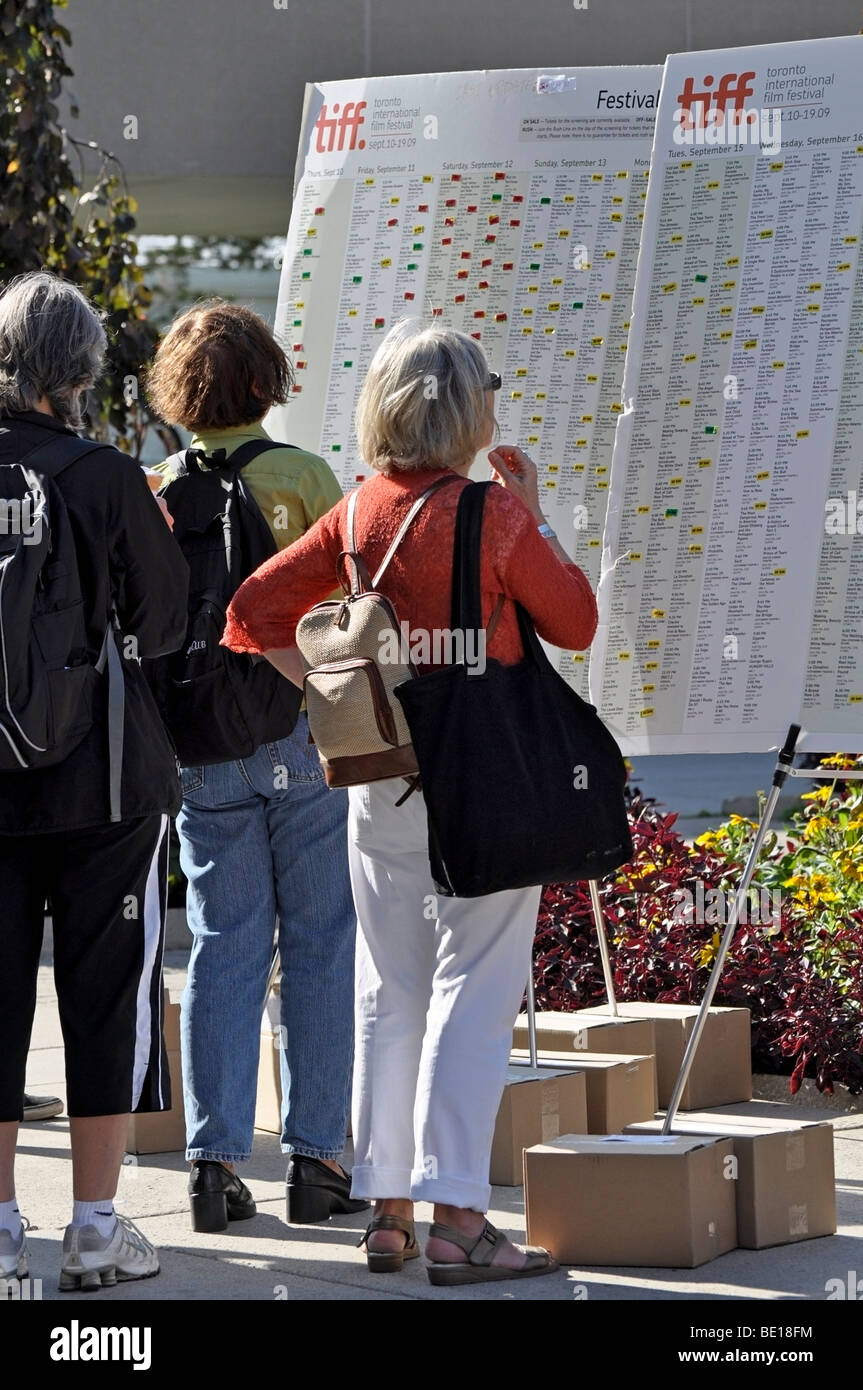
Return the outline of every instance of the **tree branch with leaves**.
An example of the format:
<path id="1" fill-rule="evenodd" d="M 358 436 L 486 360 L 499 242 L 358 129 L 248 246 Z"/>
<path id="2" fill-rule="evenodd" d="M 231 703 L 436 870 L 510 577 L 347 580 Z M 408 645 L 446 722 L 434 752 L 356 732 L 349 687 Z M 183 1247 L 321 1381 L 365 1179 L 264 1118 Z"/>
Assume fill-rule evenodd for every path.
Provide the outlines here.
<path id="1" fill-rule="evenodd" d="M 65 79 L 73 75 L 63 53 L 72 41 L 68 30 L 56 19 L 55 10 L 66 6 L 66 0 L 3 0 L 0 28 L 0 282 L 31 270 L 47 269 L 76 283 L 102 313 L 109 342 L 105 374 L 91 395 L 88 432 L 97 438 L 110 438 L 122 448 L 137 456 L 148 422 L 138 388 L 146 364 L 154 351 L 157 335 L 146 314 L 152 299 L 137 261 L 137 244 L 134 238 L 136 202 L 129 194 L 122 168 L 115 156 L 93 143 L 73 138 L 61 123 L 58 102 Z"/>

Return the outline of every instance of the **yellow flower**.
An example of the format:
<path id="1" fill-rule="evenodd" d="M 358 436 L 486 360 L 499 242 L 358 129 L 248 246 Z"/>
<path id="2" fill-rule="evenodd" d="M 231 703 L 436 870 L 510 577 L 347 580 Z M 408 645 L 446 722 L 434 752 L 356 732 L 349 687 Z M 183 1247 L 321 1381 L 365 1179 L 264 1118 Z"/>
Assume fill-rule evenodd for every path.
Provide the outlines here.
<path id="1" fill-rule="evenodd" d="M 636 865 L 630 872 L 630 878 L 639 878 L 648 876 L 649 874 L 657 871 L 657 865 L 652 862 L 647 862 L 641 865 Z"/>
<path id="2" fill-rule="evenodd" d="M 863 862 L 856 860 L 849 855 L 839 851 L 835 856 L 831 856 L 837 861 L 837 865 L 840 872 L 843 876 L 854 882 L 863 882 Z"/>
<path id="3" fill-rule="evenodd" d="M 839 753 L 826 757 L 821 760 L 821 765 L 830 767 L 843 768 L 851 767 L 855 766 L 856 760 L 854 755 Z"/>
<path id="4" fill-rule="evenodd" d="M 832 892 L 816 892 L 803 888 L 793 894 L 793 901 L 803 908 L 808 911 L 814 911 L 821 907 L 840 900 L 839 895 Z"/>
<path id="5" fill-rule="evenodd" d="M 823 831 L 828 831 L 832 828 L 834 823 L 831 818 L 822 814 L 818 814 L 812 818 L 807 822 L 803 837 L 805 841 L 810 841 Z"/>
<path id="6" fill-rule="evenodd" d="M 829 800 L 831 793 L 831 788 L 828 786 L 822 786 L 811 792 L 802 793 L 801 799 L 815 801 L 823 803 Z"/>
<path id="7" fill-rule="evenodd" d="M 822 872 L 814 871 L 808 877 L 808 883 L 811 888 L 816 891 L 826 890 L 830 884 L 830 879 L 828 875 Z"/>
<path id="8" fill-rule="evenodd" d="M 810 874 L 796 874 L 784 881 L 783 886 L 797 889 L 792 896 L 794 902 L 806 910 L 815 910 L 820 907 L 841 901 L 841 895 L 834 891 L 830 877 L 822 872 L 814 872 Z"/>
<path id="9" fill-rule="evenodd" d="M 729 817 L 729 823 L 733 825 L 746 825 L 755 828 L 756 823 L 750 819 L 735 813 L 731 813 Z"/>
<path id="10" fill-rule="evenodd" d="M 708 831 L 703 833 L 695 839 L 695 843 L 703 847 L 712 848 L 718 843 L 719 837 L 717 833 L 713 831 Z"/>
<path id="11" fill-rule="evenodd" d="M 708 966 L 712 963 L 716 956 L 720 945 L 720 935 L 718 931 L 713 935 L 710 943 L 706 945 L 699 951 L 697 959 L 700 966 Z"/>

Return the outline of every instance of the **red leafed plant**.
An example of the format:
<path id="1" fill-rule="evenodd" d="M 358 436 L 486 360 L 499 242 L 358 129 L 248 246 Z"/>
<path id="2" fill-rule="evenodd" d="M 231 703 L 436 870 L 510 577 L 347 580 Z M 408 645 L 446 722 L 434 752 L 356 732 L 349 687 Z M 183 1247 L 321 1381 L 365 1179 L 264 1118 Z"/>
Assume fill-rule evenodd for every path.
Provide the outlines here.
<path id="1" fill-rule="evenodd" d="M 863 909 L 851 904 L 830 930 L 809 919 L 791 894 L 779 893 L 770 914 L 753 912 L 738 928 L 715 997 L 715 1003 L 747 1007 L 751 1013 L 754 1070 L 790 1074 L 790 1092 L 796 1093 L 804 1076 L 814 1078 L 819 1089 L 830 1091 L 839 1083 L 855 1095 L 863 1091 Z M 612 961 L 615 990 L 619 1001 L 701 1002 L 726 919 L 697 909 L 706 901 L 729 903 L 743 860 L 730 861 L 727 850 L 735 834 L 749 824 L 737 816 L 729 836 L 705 835 L 706 844 L 688 845 L 673 828 L 678 816 L 661 813 L 636 791 L 629 797 L 634 849 L 633 860 L 599 884 Z M 543 889 L 536 936 L 534 974 L 537 1008 L 568 1011 L 605 1002 L 605 990 L 587 883 L 552 884 Z M 771 869 L 790 873 L 787 848 L 768 848 L 764 870 L 755 875 L 760 884 L 783 882 Z"/>

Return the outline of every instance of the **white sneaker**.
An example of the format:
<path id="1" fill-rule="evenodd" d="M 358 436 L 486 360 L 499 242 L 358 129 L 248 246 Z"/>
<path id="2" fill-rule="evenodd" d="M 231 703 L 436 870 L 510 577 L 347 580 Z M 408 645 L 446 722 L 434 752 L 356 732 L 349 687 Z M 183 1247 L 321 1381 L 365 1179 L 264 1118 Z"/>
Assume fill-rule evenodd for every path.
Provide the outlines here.
<path id="1" fill-rule="evenodd" d="M 16 1279 L 21 1280 L 27 1277 L 29 1272 L 26 1236 L 26 1224 L 23 1222 L 20 1237 L 17 1241 L 9 1230 L 0 1230 L 0 1280 L 5 1281 Z"/>
<path id="2" fill-rule="evenodd" d="M 127 1217 L 119 1215 L 111 1236 L 102 1236 L 94 1226 L 68 1226 L 65 1230 L 59 1287 L 60 1291 L 82 1290 L 87 1291 L 113 1286 L 117 1281 L 131 1280 L 152 1277 L 160 1272 L 158 1256 L 153 1246 Z"/>

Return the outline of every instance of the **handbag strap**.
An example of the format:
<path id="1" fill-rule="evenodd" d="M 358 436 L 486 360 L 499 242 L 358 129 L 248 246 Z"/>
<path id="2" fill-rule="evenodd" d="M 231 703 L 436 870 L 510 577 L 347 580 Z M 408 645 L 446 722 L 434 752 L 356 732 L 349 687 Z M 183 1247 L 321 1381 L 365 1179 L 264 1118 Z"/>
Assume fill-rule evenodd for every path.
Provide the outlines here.
<path id="1" fill-rule="evenodd" d="M 489 483 L 473 483 L 464 489 L 460 498 L 456 516 L 453 557 L 451 608 L 451 627 L 453 631 L 481 630 L 482 624 L 480 576 L 481 540 L 484 503 Z"/>
<path id="2" fill-rule="evenodd" d="M 413 503 L 386 552 L 382 561 L 371 581 L 371 587 L 376 590 L 384 573 L 413 521 L 426 502 L 439 488 L 455 479 L 458 475 L 450 474 L 432 482 Z M 356 500 L 360 489 L 356 488 L 348 497 L 347 515 L 348 551 L 342 553 L 358 559 L 355 531 Z"/>
<path id="3" fill-rule="evenodd" d="M 483 630 L 480 574 L 482 525 L 485 500 L 488 489 L 500 485 L 490 481 L 471 484 L 463 490 L 458 505 L 454 542 L 451 610 L 451 627 L 453 631 Z M 525 657 L 530 659 L 540 668 L 550 667 L 529 614 L 517 601 L 515 606 Z M 502 596 L 498 600 L 486 631 L 486 643 L 496 627 L 502 606 Z"/>

